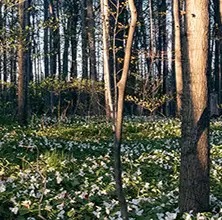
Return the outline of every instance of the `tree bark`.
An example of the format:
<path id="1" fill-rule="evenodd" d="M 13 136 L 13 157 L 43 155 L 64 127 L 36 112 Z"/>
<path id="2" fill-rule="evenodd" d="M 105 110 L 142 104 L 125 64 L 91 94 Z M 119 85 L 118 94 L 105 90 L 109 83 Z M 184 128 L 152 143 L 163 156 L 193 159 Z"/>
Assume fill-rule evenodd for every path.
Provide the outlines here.
<path id="1" fill-rule="evenodd" d="M 45 78 L 49 76 L 49 47 L 48 49 L 49 45 L 49 39 L 48 41 L 49 33 L 49 29 L 47 24 L 46 27 L 44 29 L 44 70 Z M 49 5 L 47 0 L 45 0 L 44 3 L 44 22 L 47 22 L 49 15 L 48 11 L 49 9 Z"/>
<path id="2" fill-rule="evenodd" d="M 87 40 L 88 42 L 87 36 L 87 32 L 86 27 L 87 29 L 86 16 L 87 15 L 86 8 L 86 0 L 82 0 L 81 3 L 81 18 L 82 24 L 81 28 L 82 28 L 81 32 L 82 36 L 82 78 L 84 79 L 88 79 L 88 53 Z"/>
<path id="3" fill-rule="evenodd" d="M 179 206 L 181 212 L 188 212 L 192 210 L 194 213 L 208 211 L 209 209 L 209 194 L 210 190 L 209 183 L 209 159 L 210 155 L 209 150 L 209 121 L 208 98 L 207 68 L 208 56 L 208 45 L 209 23 L 208 0 L 187 0 L 185 7 L 185 20 L 184 31 L 182 41 L 182 52 L 183 86 L 182 119 L 181 159 L 179 195 Z"/>
<path id="4" fill-rule="evenodd" d="M 109 15 L 108 0 L 101 0 L 100 4 L 101 4 L 102 23 L 103 29 L 103 53 L 104 69 L 104 73 L 105 93 L 105 101 L 106 115 L 107 119 L 113 119 L 113 104 L 111 90 L 110 71 L 109 65 L 110 61 L 109 52 L 110 45 L 109 38 Z"/>
<path id="5" fill-rule="evenodd" d="M 96 56 L 95 39 L 95 30 L 94 32 L 95 26 L 94 15 L 93 10 L 94 12 L 93 5 L 93 1 L 91 0 L 87 0 L 87 32 L 88 36 L 89 54 L 90 72 L 90 79 L 94 80 L 95 82 L 97 79 L 96 61 Z"/>
<path id="6" fill-rule="evenodd" d="M 180 26 L 181 28 L 180 19 L 180 13 L 179 0 L 173 0 L 173 6 L 174 24 L 174 38 L 175 56 L 175 71 L 176 89 L 176 115 L 179 116 L 180 116 L 182 104 L 181 102 L 183 101 L 181 99 L 182 95 L 183 84 L 182 75 L 182 63 L 181 56 L 182 58 L 181 51 L 181 45 Z"/>
<path id="7" fill-rule="evenodd" d="M 27 38 L 28 34 L 26 32 L 26 26 L 28 22 L 27 14 L 28 8 L 28 0 L 19 0 L 18 8 L 19 14 L 19 28 L 18 49 L 18 118 L 20 125 L 26 125 L 27 123 L 28 112 L 27 105 L 28 84 L 28 70 L 29 70 L 27 65 L 28 55 L 27 49 L 26 47 L 28 43 L 28 39 Z"/>
<path id="8" fill-rule="evenodd" d="M 73 5 L 73 12 L 71 16 L 70 32 L 71 34 L 71 61 L 70 76 L 74 78 L 78 77 L 77 76 L 77 46 L 78 42 L 77 37 L 77 33 L 78 15 L 79 7 L 77 3 L 74 0 Z"/>
<path id="9" fill-rule="evenodd" d="M 128 2 L 131 15 L 131 19 L 127 40 L 125 51 L 123 67 L 121 77 L 117 85 L 118 89 L 117 103 L 115 117 L 115 129 L 114 152 L 114 173 L 116 185 L 117 194 L 119 202 L 121 209 L 121 214 L 123 219 L 126 220 L 128 219 L 127 203 L 123 192 L 122 183 L 122 175 L 121 154 L 120 155 L 121 150 L 122 128 L 123 119 L 124 99 L 125 95 L 125 91 L 127 79 L 129 68 L 131 56 L 131 50 L 133 42 L 133 37 L 136 25 L 137 19 L 137 13 L 136 8 L 134 4 L 134 0 L 129 0 Z"/>

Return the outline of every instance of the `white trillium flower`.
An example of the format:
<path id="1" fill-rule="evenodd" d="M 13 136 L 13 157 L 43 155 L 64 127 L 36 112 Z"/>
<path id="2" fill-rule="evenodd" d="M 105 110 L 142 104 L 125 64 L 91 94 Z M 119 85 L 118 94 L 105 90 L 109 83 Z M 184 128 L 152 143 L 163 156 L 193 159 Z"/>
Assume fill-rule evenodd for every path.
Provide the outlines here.
<path id="1" fill-rule="evenodd" d="M 5 184 L 4 184 L 0 182 L 0 193 L 5 192 L 6 191 L 6 187 Z"/>
<path id="2" fill-rule="evenodd" d="M 17 206 L 12 208 L 10 206 L 9 210 L 10 209 L 12 213 L 17 214 L 19 209 Z"/>

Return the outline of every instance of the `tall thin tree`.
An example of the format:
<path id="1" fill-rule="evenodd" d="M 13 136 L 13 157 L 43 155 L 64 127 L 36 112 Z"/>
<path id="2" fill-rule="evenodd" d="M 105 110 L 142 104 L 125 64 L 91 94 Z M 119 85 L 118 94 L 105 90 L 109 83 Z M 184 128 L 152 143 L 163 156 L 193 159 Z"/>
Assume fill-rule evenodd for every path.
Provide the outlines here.
<path id="1" fill-rule="evenodd" d="M 28 37 L 29 35 L 27 32 L 28 17 L 29 1 L 27 0 L 19 0 L 18 8 L 19 14 L 19 27 L 18 48 L 18 117 L 19 123 L 24 126 L 27 122 L 28 111 L 27 107 L 28 91 L 28 72 L 29 68 L 27 64 L 28 56 L 28 52 L 27 48 L 26 48 L 29 41 Z"/>

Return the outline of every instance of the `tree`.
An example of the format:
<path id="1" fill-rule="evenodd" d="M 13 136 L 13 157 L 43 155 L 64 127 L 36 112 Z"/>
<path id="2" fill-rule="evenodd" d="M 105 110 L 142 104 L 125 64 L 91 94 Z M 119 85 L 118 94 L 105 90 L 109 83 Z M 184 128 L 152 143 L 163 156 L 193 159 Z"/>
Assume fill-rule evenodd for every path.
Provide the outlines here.
<path id="1" fill-rule="evenodd" d="M 209 139 L 209 122 L 208 99 L 207 67 L 208 57 L 208 43 L 209 23 L 208 0 L 185 0 L 185 11 L 184 32 L 182 38 L 182 52 L 183 86 L 182 119 L 181 159 L 179 195 L 179 206 L 181 212 L 187 212 L 193 210 L 194 213 L 208 211 L 209 207 L 209 193 L 210 189 L 209 184 Z"/>
<path id="2" fill-rule="evenodd" d="M 214 6 L 214 17 L 215 23 L 214 27 L 215 43 L 215 53 L 214 72 L 214 89 L 215 91 L 218 95 L 218 101 L 220 105 L 222 101 L 221 93 L 222 83 L 222 54 L 221 56 L 222 50 L 222 42 L 221 38 L 222 34 L 222 1 L 218 0 L 213 0 Z"/>
<path id="3" fill-rule="evenodd" d="M 88 77 L 88 49 L 87 44 L 88 40 L 87 35 L 87 23 L 86 18 L 87 14 L 86 7 L 86 0 L 82 0 L 81 3 L 81 25 L 82 30 L 81 31 L 82 49 L 82 77 L 83 79 L 87 79 Z"/>
<path id="4" fill-rule="evenodd" d="M 24 126 L 27 122 L 28 110 L 27 106 L 28 92 L 28 78 L 29 65 L 27 65 L 28 60 L 28 53 L 27 46 L 29 42 L 29 35 L 26 30 L 29 18 L 28 17 L 29 1 L 27 0 L 19 0 L 18 8 L 19 10 L 19 27 L 18 48 L 18 115 L 19 123 Z"/>
<path id="5" fill-rule="evenodd" d="M 95 37 L 95 26 L 94 15 L 93 2 L 92 0 L 88 0 L 86 1 L 87 7 L 87 29 L 89 53 L 89 57 L 90 73 L 90 79 L 95 80 L 93 81 L 97 80 L 96 62 L 96 58 Z"/>
<path id="6" fill-rule="evenodd" d="M 45 77 L 48 77 L 49 75 L 49 55 L 48 57 L 49 49 L 49 41 L 48 43 L 49 35 L 49 29 L 47 24 L 46 27 L 44 29 L 44 67 Z M 49 15 L 48 11 L 49 9 L 49 3 L 48 1 L 44 1 L 44 22 L 46 23 L 48 21 Z"/>
<path id="7" fill-rule="evenodd" d="M 173 9 L 174 27 L 174 34 L 175 34 L 174 38 L 175 56 L 175 71 L 176 89 L 176 115 L 179 116 L 180 116 L 181 109 L 182 103 L 181 105 L 182 87 L 182 72 L 181 47 L 180 25 L 180 9 L 179 4 L 180 6 L 180 1 L 178 0 L 174 0 L 173 3 Z"/>
<path id="8" fill-rule="evenodd" d="M 118 82 L 113 84 L 118 88 L 115 88 L 116 93 L 114 95 L 117 99 L 111 104 L 110 102 L 112 101 L 110 96 L 111 92 L 111 88 L 109 83 L 110 71 L 108 65 L 108 58 L 109 60 L 108 51 L 108 29 L 107 25 L 108 17 L 108 0 L 103 0 L 105 1 L 101 1 L 103 17 L 103 36 L 104 50 L 105 74 L 109 74 L 106 76 L 104 76 L 106 80 L 105 80 L 107 88 L 105 88 L 108 101 L 108 105 L 112 105 L 109 110 L 114 109 L 113 115 L 114 129 L 114 146 L 113 150 L 114 158 L 114 175 L 115 179 L 117 196 L 119 201 L 121 211 L 122 219 L 127 220 L 128 218 L 128 214 L 127 205 L 123 190 L 122 183 L 122 173 L 121 152 L 122 130 L 124 105 L 125 91 L 129 69 L 131 57 L 131 51 L 133 43 L 133 38 L 135 30 L 137 19 L 137 11 L 133 0 L 129 0 L 128 2 L 131 15 L 131 22 L 130 22 L 128 34 L 125 47 L 124 54 L 123 67 L 121 72 L 121 76 Z M 114 62 L 117 62 L 114 58 Z M 118 3 L 116 4 L 120 7 Z M 115 79 L 118 78 L 114 76 Z"/>
<path id="9" fill-rule="evenodd" d="M 109 13 L 108 0 L 102 0 L 100 1 L 101 7 L 102 22 L 103 34 L 103 51 L 104 73 L 105 93 L 105 103 L 106 115 L 107 119 L 113 118 L 113 104 L 111 90 L 110 70 L 109 65 L 110 61 L 109 52 L 110 45 L 109 38 L 110 34 L 109 33 Z"/>

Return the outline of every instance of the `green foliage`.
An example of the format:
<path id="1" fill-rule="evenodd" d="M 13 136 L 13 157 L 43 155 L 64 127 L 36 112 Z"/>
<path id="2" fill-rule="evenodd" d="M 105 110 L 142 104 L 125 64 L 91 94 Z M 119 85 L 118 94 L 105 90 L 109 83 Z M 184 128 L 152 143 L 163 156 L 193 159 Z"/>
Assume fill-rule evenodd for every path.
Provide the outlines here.
<path id="1" fill-rule="evenodd" d="M 115 189 L 112 166 L 112 133 L 110 124 L 100 119 L 81 118 L 67 124 L 53 125 L 43 127 L 37 124 L 24 128 L 14 125 L 0 125 L 0 219 L 38 219 L 40 215 L 47 219 L 118 219 L 120 215 Z M 122 146 L 123 168 L 123 182 L 129 206 L 130 219 L 198 219 L 201 215 L 195 216 L 190 213 L 179 216 L 177 203 L 178 197 L 179 157 L 180 153 L 179 143 L 180 131 L 180 122 L 173 120 L 160 120 L 144 118 L 126 118 L 124 126 L 124 134 L 125 140 Z M 222 199 L 221 195 L 222 165 L 221 161 L 222 151 L 221 143 L 222 131 L 219 127 L 221 122 L 212 122 L 212 128 L 217 127 L 211 131 L 212 158 L 211 179 L 211 201 L 212 213 L 206 213 L 200 214 L 207 219 L 219 219 L 222 215 Z"/>
<path id="2" fill-rule="evenodd" d="M 93 97 L 98 96 L 98 104 L 100 100 L 99 96 L 103 97 L 104 90 L 103 83 L 90 80 L 85 80 L 73 79 L 67 82 L 67 81 L 53 77 L 49 77 L 39 83 L 33 82 L 30 83 L 30 88 L 31 106 L 35 106 L 33 107 L 32 112 L 38 115 L 44 114 L 49 115 L 49 113 L 54 116 L 56 116 L 58 121 L 65 113 L 65 118 L 68 110 L 69 110 L 73 113 L 74 112 L 80 113 L 84 116 L 84 112 L 88 112 L 90 101 Z"/>

